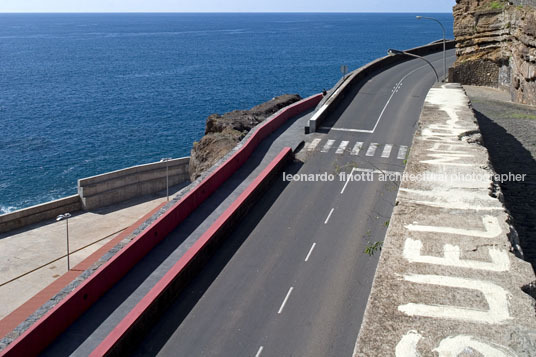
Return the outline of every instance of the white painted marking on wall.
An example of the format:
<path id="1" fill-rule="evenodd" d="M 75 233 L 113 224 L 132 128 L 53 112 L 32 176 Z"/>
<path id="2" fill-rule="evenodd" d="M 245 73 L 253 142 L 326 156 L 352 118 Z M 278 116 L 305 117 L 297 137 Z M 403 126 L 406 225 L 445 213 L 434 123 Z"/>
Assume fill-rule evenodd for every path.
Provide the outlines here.
<path id="1" fill-rule="evenodd" d="M 468 196 L 468 191 L 460 188 L 456 189 L 442 190 L 441 185 L 446 181 L 438 180 L 438 183 L 433 190 L 421 190 L 404 188 L 400 188 L 401 193 L 400 197 L 406 201 L 433 207 L 438 207 L 456 209 L 477 210 L 499 210 L 503 211 L 504 209 L 498 200 L 489 196 L 488 191 L 489 183 L 476 181 L 471 184 L 471 190 Z M 421 199 L 418 198 L 420 195 Z"/>
<path id="2" fill-rule="evenodd" d="M 454 166 L 467 167 L 475 165 L 471 163 L 464 163 L 467 158 L 474 157 L 470 154 L 460 154 L 452 153 L 444 154 L 438 153 L 436 154 L 428 154 L 427 156 L 434 158 L 430 160 L 425 160 L 419 161 L 424 164 L 435 165 L 441 165 Z"/>
<path id="3" fill-rule="evenodd" d="M 381 156 L 383 158 L 389 158 L 392 149 L 392 145 L 386 144 L 384 147 L 384 149 Z"/>
<path id="4" fill-rule="evenodd" d="M 357 142 L 354 146 L 351 152 L 351 155 L 356 156 L 358 155 L 360 151 L 363 146 L 363 142 Z"/>
<path id="5" fill-rule="evenodd" d="M 509 348 L 493 343 L 478 341 L 475 337 L 466 335 L 459 335 L 457 336 L 450 336 L 442 340 L 437 348 L 430 352 L 437 352 L 440 357 L 450 357 L 459 356 L 465 353 L 471 353 L 478 352 L 480 355 L 488 357 L 512 357 L 517 356 Z M 395 348 L 395 357 L 420 357 L 417 348 L 419 341 L 424 337 L 415 330 L 412 330 L 405 334 Z"/>
<path id="6" fill-rule="evenodd" d="M 255 356 L 256 357 L 260 357 L 263 350 L 263 346 L 260 346 L 259 350 L 258 351 Z"/>
<path id="7" fill-rule="evenodd" d="M 512 357 L 517 355 L 503 346 L 497 345 L 492 346 L 487 343 L 481 342 L 477 340 L 472 336 L 464 335 L 459 335 L 454 337 L 448 337 L 442 340 L 437 348 L 432 351 L 439 353 L 439 357 L 443 357 L 458 356 L 470 349 L 474 352 L 479 352 L 482 356 L 491 357 Z"/>
<path id="8" fill-rule="evenodd" d="M 309 145 L 307 149 L 307 151 L 314 151 L 318 145 L 321 141 L 321 139 L 317 138 L 318 139 L 314 139 Z"/>
<path id="9" fill-rule="evenodd" d="M 489 254 L 491 258 L 491 262 L 472 260 L 465 260 L 460 259 L 461 254 L 459 246 L 447 244 L 443 247 L 444 253 L 444 257 L 426 256 L 421 255 L 421 251 L 423 246 L 422 241 L 409 238 L 405 242 L 403 253 L 404 258 L 413 263 L 421 263 L 437 265 L 457 267 L 470 269 L 491 271 L 500 272 L 509 271 L 510 267 L 510 261 L 507 252 L 494 247 L 489 248 Z"/>
<path id="10" fill-rule="evenodd" d="M 325 145 L 321 151 L 321 152 L 325 152 L 324 153 L 329 151 L 335 142 L 335 140 L 328 140 Z"/>
<path id="11" fill-rule="evenodd" d="M 487 238 L 494 238 L 498 236 L 503 232 L 496 217 L 486 215 L 482 217 L 482 221 L 485 229 L 485 231 L 463 229 L 459 228 L 445 227 L 430 226 L 418 225 L 410 224 L 405 226 L 408 230 L 412 231 L 423 232 L 431 232 L 467 236 Z"/>
<path id="12" fill-rule="evenodd" d="M 366 153 L 366 156 L 374 156 L 375 153 L 378 146 L 378 144 L 376 143 L 371 143 Z"/>
<path id="13" fill-rule="evenodd" d="M 305 259 L 305 261 L 306 263 L 309 259 L 316 245 L 316 243 L 313 243 Z"/>
<path id="14" fill-rule="evenodd" d="M 400 146 L 398 153 L 397 158 L 398 159 L 402 160 L 406 158 L 406 155 L 408 148 L 407 146 Z"/>
<path id="15" fill-rule="evenodd" d="M 485 207 L 478 205 L 472 205 L 468 203 L 462 203 L 440 202 L 417 200 L 404 198 L 406 202 L 410 202 L 416 204 L 433 207 L 461 210 L 486 211 L 504 211 L 504 207 Z"/>
<path id="16" fill-rule="evenodd" d="M 278 312 L 278 314 L 281 314 L 291 294 L 293 290 L 293 286 L 292 288 L 291 286 Z"/>
<path id="17" fill-rule="evenodd" d="M 437 152 L 448 153 L 452 153 L 465 154 L 469 152 L 466 150 L 457 150 L 460 149 L 464 149 L 466 148 L 466 144 L 462 142 L 462 143 L 455 144 L 451 144 L 437 143 L 433 144 L 431 148 L 427 149 L 427 151 Z"/>
<path id="18" fill-rule="evenodd" d="M 464 307 L 457 307 L 442 305 L 431 305 L 410 303 L 398 306 L 398 310 L 410 316 L 421 316 L 434 318 L 460 320 L 481 323 L 498 324 L 502 324 L 513 318 L 509 315 L 508 300 L 509 293 L 501 287 L 493 283 L 479 280 L 435 275 L 405 275 L 404 280 L 419 284 L 435 285 L 461 289 L 478 290 L 483 294 L 489 307 L 489 311 L 485 311 Z"/>
<path id="19" fill-rule="evenodd" d="M 402 338 L 395 348 L 395 357 L 418 357 L 419 355 L 417 351 L 417 346 L 422 337 L 417 331 L 412 330 L 402 337 Z"/>
<path id="20" fill-rule="evenodd" d="M 328 223 L 330 218 L 332 215 L 334 211 L 334 208 L 332 208 L 325 221 L 324 224 L 327 224 Z"/>
<path id="21" fill-rule="evenodd" d="M 349 143 L 349 141 L 342 141 L 337 150 L 336 149 L 336 154 L 343 154 L 347 147 Z"/>

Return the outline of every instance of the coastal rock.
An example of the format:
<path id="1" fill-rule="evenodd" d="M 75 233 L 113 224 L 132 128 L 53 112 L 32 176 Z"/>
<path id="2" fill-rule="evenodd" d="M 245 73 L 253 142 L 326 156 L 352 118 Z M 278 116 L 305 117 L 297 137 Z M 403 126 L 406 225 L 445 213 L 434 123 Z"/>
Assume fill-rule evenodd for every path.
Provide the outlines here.
<path id="1" fill-rule="evenodd" d="M 525 104 L 536 105 L 536 0 L 458 0 L 453 10 L 454 20 L 454 32 L 457 43 L 457 60 L 449 75 L 450 81 L 459 83 L 497 87 L 508 90 L 511 94 L 513 100 Z"/>
<path id="2" fill-rule="evenodd" d="M 205 136 L 203 136 L 199 142 L 195 142 L 191 151 L 191 155 L 189 169 L 190 177 L 193 182 L 196 179 L 235 147 L 238 142 L 240 142 L 250 130 L 270 116 L 283 108 L 300 100 L 300 96 L 296 94 L 291 95 L 287 94 L 274 98 L 269 101 L 256 106 L 248 110 L 237 110 L 221 115 L 217 114 L 213 114 L 208 117 L 206 123 Z"/>

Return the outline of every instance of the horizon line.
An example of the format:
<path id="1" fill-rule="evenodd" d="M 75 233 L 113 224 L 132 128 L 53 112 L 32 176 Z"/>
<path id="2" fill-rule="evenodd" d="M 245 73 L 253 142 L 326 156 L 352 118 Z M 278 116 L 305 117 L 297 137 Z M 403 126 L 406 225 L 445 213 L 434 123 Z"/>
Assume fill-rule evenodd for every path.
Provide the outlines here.
<path id="1" fill-rule="evenodd" d="M 452 12 L 436 12 L 402 11 L 0 11 L 0 14 L 413 14 L 417 13 L 428 14 L 452 14 Z"/>

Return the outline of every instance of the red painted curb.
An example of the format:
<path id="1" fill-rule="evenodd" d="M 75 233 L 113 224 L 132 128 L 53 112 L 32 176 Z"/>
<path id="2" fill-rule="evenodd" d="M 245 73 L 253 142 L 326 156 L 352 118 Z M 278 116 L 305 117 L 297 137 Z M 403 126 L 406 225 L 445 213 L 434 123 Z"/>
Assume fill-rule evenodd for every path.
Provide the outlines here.
<path id="1" fill-rule="evenodd" d="M 185 219 L 235 172 L 244 164 L 260 142 L 289 119 L 312 108 L 318 104 L 322 98 L 322 94 L 317 94 L 284 108 L 269 120 L 264 122 L 239 150 L 178 202 L 148 227 L 117 254 L 99 268 L 95 273 L 82 283 L 13 342 L 0 352 L 0 356 L 30 356 L 39 354 L 118 281 L 153 248 Z"/>
<path id="2" fill-rule="evenodd" d="M 287 147 L 281 151 L 278 155 L 254 180 L 197 241 L 162 278 L 125 317 L 103 341 L 90 355 L 93 357 L 110 355 L 117 344 L 121 341 L 136 324 L 144 325 L 141 321 L 144 314 L 150 314 L 152 305 L 158 304 L 158 300 L 168 289 L 171 284 L 181 279 L 187 280 L 191 278 L 192 274 L 187 271 L 188 267 L 192 265 L 194 260 L 199 259 L 200 256 L 205 255 L 204 251 L 208 245 L 219 238 L 219 234 L 226 230 L 228 224 L 232 223 L 237 213 L 253 196 L 255 192 L 268 182 L 269 178 L 291 157 L 292 149 Z M 120 351 L 113 354 L 122 354 Z"/>

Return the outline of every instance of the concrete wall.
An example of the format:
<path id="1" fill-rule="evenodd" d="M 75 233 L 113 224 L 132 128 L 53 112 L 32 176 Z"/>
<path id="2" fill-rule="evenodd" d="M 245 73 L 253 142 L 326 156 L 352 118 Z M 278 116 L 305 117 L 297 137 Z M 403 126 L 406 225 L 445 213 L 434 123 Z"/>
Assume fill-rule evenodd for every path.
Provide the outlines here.
<path id="1" fill-rule="evenodd" d="M 70 212 L 79 211 L 81 208 L 81 203 L 78 195 L 74 195 L 68 197 L 37 205 L 0 216 L 0 233 L 6 232 L 46 220 L 55 219 L 58 215 Z"/>
<path id="2" fill-rule="evenodd" d="M 127 200 L 136 197 L 161 191 L 166 189 L 166 167 L 169 167 L 169 186 L 173 186 L 189 180 L 188 171 L 189 157 L 184 158 L 174 159 L 167 162 L 160 162 L 136 166 L 104 174 L 78 180 L 78 191 L 82 204 L 82 208 L 86 210 L 91 210 Z"/>
<path id="3" fill-rule="evenodd" d="M 413 59 L 405 55 L 394 55 L 380 58 L 352 72 L 337 84 L 331 95 L 324 99 L 321 107 L 309 121 L 308 127 L 305 128 L 306 133 L 317 131 L 323 122 L 339 105 L 346 96 L 357 86 L 372 75 L 395 65 Z M 436 42 L 423 46 L 407 50 L 406 52 L 417 55 L 423 56 L 443 50 L 443 41 L 436 41 Z M 447 41 L 446 49 L 452 49 L 456 46 L 456 41 Z"/>
<path id="4" fill-rule="evenodd" d="M 162 162 L 158 162 L 137 166 L 78 180 L 78 194 L 16 211 L 8 214 L 0 215 L 0 233 L 6 232 L 33 224 L 54 219 L 60 214 L 85 210 L 90 210 L 125 201 L 132 198 L 162 191 L 166 189 L 166 165 L 169 164 L 169 187 L 189 181 L 188 173 L 189 157 Z"/>

